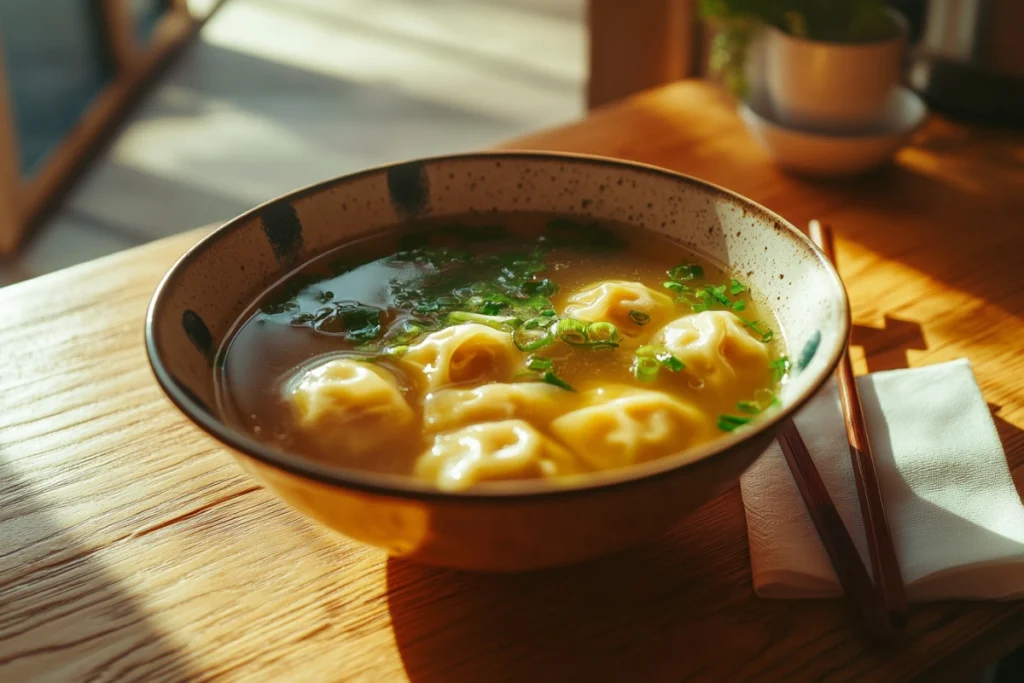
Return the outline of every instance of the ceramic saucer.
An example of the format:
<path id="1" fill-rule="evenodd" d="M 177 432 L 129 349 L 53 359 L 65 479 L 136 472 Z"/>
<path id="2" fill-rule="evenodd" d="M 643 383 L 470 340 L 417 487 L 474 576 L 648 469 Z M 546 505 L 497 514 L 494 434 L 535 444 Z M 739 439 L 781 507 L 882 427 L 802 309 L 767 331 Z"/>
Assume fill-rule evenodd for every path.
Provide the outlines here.
<path id="1" fill-rule="evenodd" d="M 924 101 L 910 89 L 901 87 L 894 91 L 879 122 L 869 129 L 850 133 L 840 133 L 799 129 L 779 123 L 766 98 L 756 97 L 740 106 L 740 115 L 748 130 L 771 154 L 779 165 L 790 171 L 806 175 L 833 177 L 851 176 L 865 172 L 888 160 L 924 122 L 928 111 Z"/>

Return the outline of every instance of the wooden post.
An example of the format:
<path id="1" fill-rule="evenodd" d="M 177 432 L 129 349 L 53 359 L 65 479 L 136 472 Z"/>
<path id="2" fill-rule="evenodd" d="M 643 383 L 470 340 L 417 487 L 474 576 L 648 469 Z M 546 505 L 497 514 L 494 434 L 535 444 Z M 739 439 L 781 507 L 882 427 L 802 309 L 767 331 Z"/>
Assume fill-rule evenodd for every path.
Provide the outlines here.
<path id="1" fill-rule="evenodd" d="M 661 85 L 692 75 L 694 71 L 694 36 L 700 25 L 697 20 L 695 0 L 588 0 L 590 44 L 589 52 L 590 68 L 588 94 L 588 106 L 592 108 L 620 99 L 640 90 Z"/>
<path id="2" fill-rule="evenodd" d="M 4 65 L 2 43 L 0 43 L 0 257 L 13 252 L 20 239 L 24 226 L 24 219 L 21 200 L 20 155 L 13 114 Z"/>
<path id="3" fill-rule="evenodd" d="M 129 73 L 136 67 L 141 50 L 136 38 L 134 26 L 129 6 L 129 0 L 102 0 L 102 17 L 117 72 L 116 77 Z"/>

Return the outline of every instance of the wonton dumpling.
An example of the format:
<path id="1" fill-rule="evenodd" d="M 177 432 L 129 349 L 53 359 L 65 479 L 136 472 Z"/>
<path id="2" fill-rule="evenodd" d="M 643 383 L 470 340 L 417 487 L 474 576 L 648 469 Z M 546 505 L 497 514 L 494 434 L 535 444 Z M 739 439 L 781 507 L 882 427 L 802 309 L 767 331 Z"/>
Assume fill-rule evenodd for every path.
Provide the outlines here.
<path id="1" fill-rule="evenodd" d="M 756 390 L 770 384 L 770 359 L 767 346 L 752 335 L 736 315 L 728 311 L 708 311 L 677 319 L 660 330 L 653 342 L 662 346 L 682 361 L 687 366 L 680 375 L 695 380 L 704 387 L 721 395 L 729 394 L 741 399 L 751 398 Z"/>
<path id="2" fill-rule="evenodd" d="M 591 391 L 584 399 L 590 405 L 562 416 L 550 423 L 553 433 L 596 469 L 618 468 L 682 451 L 689 446 L 706 440 L 709 436 L 708 418 L 698 408 L 658 391 L 620 387 L 609 387 Z"/>
<path id="3" fill-rule="evenodd" d="M 373 365 L 348 359 L 334 359 L 308 370 L 290 386 L 287 396 L 295 413 L 297 425 L 312 436 L 325 451 L 359 455 L 377 448 L 408 427 L 415 419 L 414 412 L 404 399 L 395 378 L 383 368 Z"/>
<path id="4" fill-rule="evenodd" d="M 478 323 L 467 323 L 453 326 L 432 333 L 410 348 L 401 359 L 402 364 L 411 367 L 425 378 L 427 390 L 431 390 L 453 383 L 508 379 L 521 361 L 520 354 L 515 347 L 510 334 Z"/>
<path id="5" fill-rule="evenodd" d="M 443 490 L 462 490 L 484 481 L 550 477 L 578 472 L 577 464 L 572 454 L 563 447 L 543 435 L 522 419 L 478 424 L 435 436 L 432 447 L 418 459 L 415 469 L 416 476 L 429 480 Z"/>
<path id="6" fill-rule="evenodd" d="M 441 431 L 471 423 L 518 418 L 547 422 L 574 406 L 575 395 L 560 388 L 540 382 L 525 382 L 521 383 L 493 383 L 470 389 L 451 388 L 438 390 L 427 395 L 423 402 L 424 428 L 434 431 Z"/>
<path id="7" fill-rule="evenodd" d="M 588 286 L 570 296 L 565 311 L 566 315 L 589 322 L 605 321 L 614 323 L 622 334 L 631 337 L 644 336 L 655 330 L 673 316 L 674 306 L 672 299 L 665 294 L 654 290 L 638 282 L 614 281 L 606 281 Z M 650 317 L 650 321 L 641 326 L 634 322 L 630 316 L 630 311 L 637 311 Z"/>

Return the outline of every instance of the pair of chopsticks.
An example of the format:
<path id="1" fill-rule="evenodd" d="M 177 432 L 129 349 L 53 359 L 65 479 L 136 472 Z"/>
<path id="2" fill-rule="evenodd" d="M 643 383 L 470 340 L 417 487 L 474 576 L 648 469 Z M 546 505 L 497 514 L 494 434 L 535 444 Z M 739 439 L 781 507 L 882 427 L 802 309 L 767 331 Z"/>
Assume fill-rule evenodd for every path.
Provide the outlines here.
<path id="1" fill-rule="evenodd" d="M 778 440 L 810 515 L 847 597 L 859 611 L 871 635 L 880 640 L 891 640 L 906 621 L 906 604 L 904 587 L 883 505 L 856 383 L 848 350 L 843 355 L 837 372 L 841 406 L 844 415 L 862 515 L 865 524 L 872 567 L 878 584 L 873 583 L 813 461 L 794 423 L 789 419 L 782 428 Z M 810 222 L 810 237 L 836 267 L 833 237 L 830 229 L 815 220 Z"/>

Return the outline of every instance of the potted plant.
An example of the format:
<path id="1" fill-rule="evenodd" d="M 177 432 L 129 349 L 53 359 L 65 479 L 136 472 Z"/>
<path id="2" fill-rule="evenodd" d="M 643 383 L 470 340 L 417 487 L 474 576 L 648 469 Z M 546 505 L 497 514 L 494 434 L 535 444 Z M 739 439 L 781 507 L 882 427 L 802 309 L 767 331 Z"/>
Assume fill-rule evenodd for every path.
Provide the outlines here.
<path id="1" fill-rule="evenodd" d="M 749 101 L 754 98 L 765 100 L 780 123 L 806 129 L 844 131 L 868 128 L 878 119 L 891 92 L 899 82 L 908 29 L 905 19 L 882 0 L 701 0 L 701 14 L 718 30 L 711 47 L 710 68 L 736 96 Z"/>

